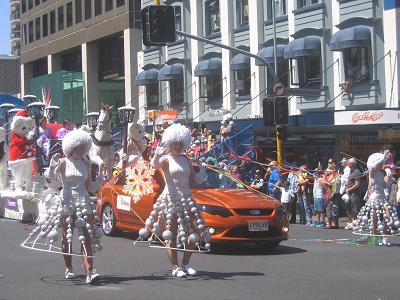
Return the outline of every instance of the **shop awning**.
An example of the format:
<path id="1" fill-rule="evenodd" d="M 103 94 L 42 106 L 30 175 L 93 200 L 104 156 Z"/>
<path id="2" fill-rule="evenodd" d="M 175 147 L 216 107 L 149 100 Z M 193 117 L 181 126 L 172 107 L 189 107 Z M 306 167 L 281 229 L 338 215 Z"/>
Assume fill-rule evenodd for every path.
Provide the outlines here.
<path id="1" fill-rule="evenodd" d="M 165 67 L 161 68 L 158 74 L 158 80 L 161 81 L 183 80 L 183 66 L 184 65 L 176 63 L 178 64 L 166 65 Z"/>
<path id="2" fill-rule="evenodd" d="M 150 70 L 146 70 L 140 73 L 136 76 L 135 83 L 137 86 L 146 85 L 150 85 L 159 83 L 158 82 L 158 75 L 159 71 L 156 69 L 148 69 Z"/>
<path id="3" fill-rule="evenodd" d="M 250 57 L 242 54 L 236 54 L 231 61 L 230 65 L 230 69 L 233 71 L 240 70 L 245 70 L 250 69 Z"/>
<path id="4" fill-rule="evenodd" d="M 194 75 L 197 76 L 212 76 L 214 75 L 221 76 L 222 72 L 222 62 L 220 58 L 210 58 L 212 59 L 200 61 L 196 66 L 194 71 Z"/>
<path id="5" fill-rule="evenodd" d="M 274 62 L 274 48 L 275 47 L 272 46 L 268 47 L 264 47 L 256 54 L 264 58 L 268 63 L 273 64 Z M 277 62 L 282 62 L 284 59 L 284 52 L 286 45 L 277 45 Z M 265 66 L 264 62 L 256 58 L 256 62 L 255 62 L 257 66 Z"/>
<path id="6" fill-rule="evenodd" d="M 308 36 L 303 38 L 299 38 L 292 41 L 285 47 L 284 54 L 284 59 L 292 59 L 311 56 L 320 56 L 321 51 L 321 47 L 320 38 L 317 36 Z"/>
<path id="7" fill-rule="evenodd" d="M 358 48 L 369 47 L 371 46 L 370 37 L 370 29 L 366 26 L 356 26 L 341 30 L 337 32 L 331 37 L 330 44 L 330 51 L 340 51 L 344 49 L 351 48 Z"/>

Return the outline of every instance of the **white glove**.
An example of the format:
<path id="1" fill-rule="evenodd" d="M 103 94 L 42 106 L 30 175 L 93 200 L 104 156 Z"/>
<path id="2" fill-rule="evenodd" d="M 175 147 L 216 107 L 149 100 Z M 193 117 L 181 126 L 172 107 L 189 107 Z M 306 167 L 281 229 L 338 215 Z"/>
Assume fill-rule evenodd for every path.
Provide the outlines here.
<path id="1" fill-rule="evenodd" d="M 32 140 L 34 136 L 34 132 L 32 131 L 31 131 L 27 134 L 26 138 L 29 140 Z"/>
<path id="2" fill-rule="evenodd" d="M 55 153 L 52 157 L 50 161 L 50 165 L 49 163 L 50 168 L 54 168 L 59 164 L 59 160 L 61 156 L 61 154 L 59 153 Z"/>
<path id="3" fill-rule="evenodd" d="M 122 161 L 126 161 L 128 158 L 127 154 L 126 153 L 122 153 L 120 156 L 120 158 Z"/>
<path id="4" fill-rule="evenodd" d="M 200 167 L 207 168 L 208 164 L 204 162 L 202 162 L 201 165 L 202 166 Z"/>

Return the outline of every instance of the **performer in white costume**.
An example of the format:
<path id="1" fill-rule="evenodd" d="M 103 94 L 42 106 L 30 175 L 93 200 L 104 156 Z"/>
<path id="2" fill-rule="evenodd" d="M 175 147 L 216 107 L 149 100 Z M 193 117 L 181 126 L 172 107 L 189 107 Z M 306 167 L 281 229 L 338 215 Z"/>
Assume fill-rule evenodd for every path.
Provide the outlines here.
<path id="1" fill-rule="evenodd" d="M 206 249 L 210 249 L 210 236 L 204 225 L 204 219 L 200 211 L 191 195 L 190 188 L 190 183 L 195 184 L 199 184 L 203 182 L 206 170 L 202 165 L 199 172 L 194 172 L 192 165 L 188 158 L 184 155 L 184 151 L 190 146 L 191 138 L 189 131 L 186 127 L 180 124 L 173 124 L 165 130 L 161 144 L 156 148 L 155 155 L 151 161 L 151 165 L 155 168 L 162 169 L 166 184 L 163 191 L 158 198 L 154 205 L 154 209 L 146 221 L 146 227 L 140 230 L 139 235 L 146 240 L 151 233 L 150 241 L 162 237 L 166 242 L 167 253 L 173 269 L 172 276 L 183 277 L 187 275 L 193 276 L 197 275 L 197 271 L 189 264 L 192 251 L 195 252 L 202 244 Z M 180 248 L 184 253 L 182 264 L 179 267 L 177 253 Z"/>
<path id="2" fill-rule="evenodd" d="M 75 275 L 72 268 L 72 256 L 81 256 L 83 260 L 86 276 L 86 283 L 95 283 L 99 278 L 99 274 L 97 274 L 93 267 L 93 253 L 101 250 L 102 246 L 99 240 L 102 236 L 102 232 L 100 228 L 96 228 L 96 211 L 95 202 L 91 202 L 89 193 L 97 190 L 98 186 L 102 179 L 102 175 L 92 180 L 90 161 L 85 160 L 92 145 L 92 140 L 89 134 L 82 130 L 74 130 L 67 133 L 63 139 L 62 146 L 65 158 L 59 159 L 56 155 L 51 163 L 49 170 L 46 174 L 48 178 L 60 177 L 62 185 L 61 202 L 55 201 L 52 207 L 48 210 L 48 214 L 46 218 L 40 221 L 39 225 L 21 245 L 30 249 L 63 254 L 66 267 L 65 276 L 66 279 L 74 279 Z M 80 234 L 78 238 L 81 245 L 81 250 L 79 254 L 72 252 L 72 247 L 73 231 L 76 227 Z M 59 239 L 59 225 L 61 225 L 62 231 L 61 249 L 52 245 Z"/>
<path id="3" fill-rule="evenodd" d="M 382 236 L 382 245 L 390 245 L 386 237 L 399 234 L 400 222 L 395 207 L 388 201 L 384 191 L 387 183 L 385 181 L 385 172 L 383 168 L 388 157 L 388 151 L 386 150 L 382 153 L 375 153 L 369 156 L 367 163 L 369 174 L 369 185 L 366 197 L 367 201 L 364 207 L 360 211 L 357 218 L 353 223 L 353 233 L 358 234 L 374 236 Z"/>

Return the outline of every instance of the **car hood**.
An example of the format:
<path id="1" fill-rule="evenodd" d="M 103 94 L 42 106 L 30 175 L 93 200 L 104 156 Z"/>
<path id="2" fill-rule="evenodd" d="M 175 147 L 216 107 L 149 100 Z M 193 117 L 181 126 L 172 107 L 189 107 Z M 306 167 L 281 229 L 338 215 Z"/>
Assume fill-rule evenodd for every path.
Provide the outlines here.
<path id="1" fill-rule="evenodd" d="M 263 195 L 244 189 L 191 189 L 192 193 L 197 202 L 204 204 L 215 205 L 217 204 L 234 209 L 249 208 L 260 208 L 258 209 L 268 208 L 273 209 L 280 205 L 278 201 L 270 197 Z"/>

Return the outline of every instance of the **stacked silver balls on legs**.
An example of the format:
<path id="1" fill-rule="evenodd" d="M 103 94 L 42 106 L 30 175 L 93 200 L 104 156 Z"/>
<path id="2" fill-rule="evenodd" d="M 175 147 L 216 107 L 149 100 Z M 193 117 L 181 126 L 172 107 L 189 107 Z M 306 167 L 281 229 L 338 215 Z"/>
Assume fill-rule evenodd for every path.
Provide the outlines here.
<path id="1" fill-rule="evenodd" d="M 54 197 L 55 200 L 52 205 L 47 211 L 47 215 L 39 220 L 38 225 L 29 235 L 27 239 L 21 243 L 22 247 L 34 250 L 73 256 L 85 256 L 90 258 L 95 256 L 88 256 L 85 244 L 86 239 L 86 235 L 91 236 L 91 246 L 94 254 L 101 251 L 103 247 L 100 241 L 102 234 L 101 228 L 97 228 L 98 218 L 96 214 L 96 202 L 92 200 L 90 207 L 91 211 L 87 206 L 85 197 L 78 197 L 76 200 L 76 208 L 74 209 L 70 203 L 68 206 L 61 204 L 61 197 Z M 61 220 L 64 216 L 67 225 L 66 240 L 68 247 L 67 251 L 63 252 L 61 247 L 56 245 L 62 235 Z M 73 237 L 73 231 L 75 227 L 78 232 L 78 239 L 83 249 L 83 253 L 74 251 L 72 247 Z M 94 215 L 94 225 L 89 222 L 89 218 L 93 218 Z"/>
<path id="2" fill-rule="evenodd" d="M 168 243 L 172 240 L 176 241 L 176 247 L 171 248 L 179 251 L 196 252 L 203 252 L 205 253 L 210 251 L 210 245 L 211 237 L 204 224 L 204 218 L 190 195 L 178 194 L 172 197 L 166 193 L 162 193 L 158 198 L 150 215 L 145 222 L 146 227 L 139 230 L 139 238 L 135 241 L 134 245 L 146 245 L 155 248 L 166 248 Z M 173 237 L 173 230 L 171 230 L 174 225 L 174 220 L 176 220 L 177 231 L 177 236 Z M 185 246 L 190 242 L 195 245 L 195 249 L 189 249 Z"/>

